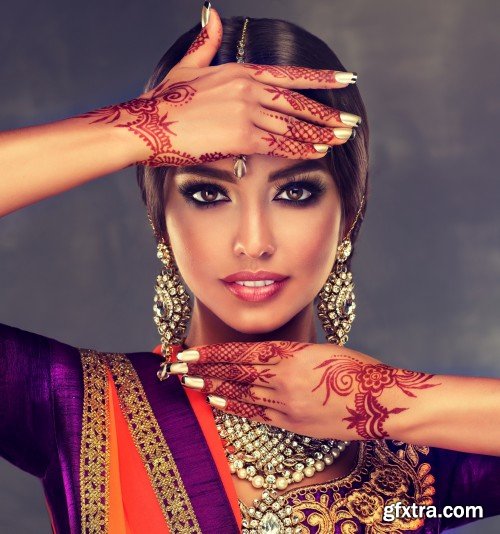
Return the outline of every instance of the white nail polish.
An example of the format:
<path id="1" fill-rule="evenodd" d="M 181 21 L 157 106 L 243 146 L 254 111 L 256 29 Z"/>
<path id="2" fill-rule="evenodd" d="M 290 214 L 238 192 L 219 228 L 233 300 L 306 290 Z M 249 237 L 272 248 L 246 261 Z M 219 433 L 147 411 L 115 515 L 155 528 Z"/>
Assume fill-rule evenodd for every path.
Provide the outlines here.
<path id="1" fill-rule="evenodd" d="M 357 73 L 353 72 L 336 72 L 335 75 L 335 80 L 340 83 L 346 83 L 351 84 L 356 83 L 357 79 Z"/>
<path id="2" fill-rule="evenodd" d="M 316 151 L 320 153 L 326 153 L 330 147 L 326 144 L 314 144 L 313 146 Z"/>
<path id="3" fill-rule="evenodd" d="M 350 128 L 334 128 L 333 131 L 335 136 L 340 139 L 344 140 L 350 138 L 352 133 L 352 129 Z"/>
<path id="4" fill-rule="evenodd" d="M 209 1 L 205 1 L 202 8 L 201 19 L 201 25 L 203 29 L 208 23 L 210 15 L 211 4 Z"/>
<path id="5" fill-rule="evenodd" d="M 357 116 L 357 115 L 345 112 L 340 112 L 340 120 L 345 124 L 351 126 L 357 126 L 362 123 L 361 122 L 361 117 Z"/>
<path id="6" fill-rule="evenodd" d="M 223 409 L 226 407 L 227 403 L 226 399 L 223 398 L 215 395 L 208 395 L 206 398 L 210 405 L 211 405 L 217 408 Z"/>
<path id="7" fill-rule="evenodd" d="M 198 351 L 196 350 L 184 350 L 186 351 L 179 352 L 176 357 L 178 361 L 183 362 L 195 362 L 199 360 L 200 356 Z"/>

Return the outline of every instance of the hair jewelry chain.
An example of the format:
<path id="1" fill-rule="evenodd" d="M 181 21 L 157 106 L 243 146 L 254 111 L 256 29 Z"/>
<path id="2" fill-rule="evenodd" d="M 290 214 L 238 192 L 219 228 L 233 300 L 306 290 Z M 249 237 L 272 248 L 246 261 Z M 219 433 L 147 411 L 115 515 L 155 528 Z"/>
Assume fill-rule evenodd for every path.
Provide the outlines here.
<path id="1" fill-rule="evenodd" d="M 244 63 L 245 55 L 246 34 L 249 18 L 246 18 L 243 25 L 242 34 L 240 40 L 238 41 L 237 48 L 236 63 Z M 234 164 L 233 171 L 234 175 L 238 178 L 242 178 L 246 173 L 246 156 L 242 154 L 234 158 Z"/>

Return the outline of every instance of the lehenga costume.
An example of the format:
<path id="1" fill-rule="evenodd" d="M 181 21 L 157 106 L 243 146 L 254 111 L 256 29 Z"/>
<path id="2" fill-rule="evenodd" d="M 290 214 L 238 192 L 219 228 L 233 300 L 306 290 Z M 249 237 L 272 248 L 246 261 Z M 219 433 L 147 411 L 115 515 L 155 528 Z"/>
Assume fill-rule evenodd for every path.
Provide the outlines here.
<path id="1" fill-rule="evenodd" d="M 160 383 L 156 375 L 161 355 L 160 345 L 153 352 L 118 354 L 77 348 L 53 339 L 5 325 L 0 325 L 0 455 L 16 466 L 41 479 L 53 530 L 57 533 L 194 533 L 198 532 L 220 534 L 240 532 L 242 518 L 224 451 L 214 424 L 213 415 L 202 394 L 184 389 L 176 378 Z M 316 484 L 287 491 L 284 495 L 299 519 L 296 526 L 302 533 L 394 533 L 405 532 L 434 533 L 472 521 L 467 518 L 403 518 L 390 523 L 383 520 L 383 506 L 395 502 L 435 505 L 440 512 L 445 506 L 481 505 L 484 517 L 500 514 L 500 457 L 454 451 L 387 440 L 360 441 L 357 463 L 351 473 L 323 484 Z"/>

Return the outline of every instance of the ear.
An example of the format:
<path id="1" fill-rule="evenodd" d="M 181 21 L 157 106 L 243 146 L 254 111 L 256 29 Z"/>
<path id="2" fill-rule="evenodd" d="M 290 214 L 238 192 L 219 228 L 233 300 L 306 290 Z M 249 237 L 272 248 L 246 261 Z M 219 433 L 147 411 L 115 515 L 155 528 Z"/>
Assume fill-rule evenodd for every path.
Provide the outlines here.
<path id="1" fill-rule="evenodd" d="M 179 67 L 205 67 L 209 66 L 221 44 L 223 28 L 219 15 L 215 9 L 211 6 L 209 20 L 205 27 L 202 29 L 191 45 L 182 59 L 178 64 Z"/>

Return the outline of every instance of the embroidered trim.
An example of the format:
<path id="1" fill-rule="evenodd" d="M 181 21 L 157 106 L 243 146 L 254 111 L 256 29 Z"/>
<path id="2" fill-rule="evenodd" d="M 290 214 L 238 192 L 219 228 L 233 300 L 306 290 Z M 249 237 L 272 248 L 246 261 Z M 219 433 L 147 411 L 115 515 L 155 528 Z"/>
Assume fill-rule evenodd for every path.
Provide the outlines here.
<path id="1" fill-rule="evenodd" d="M 82 526 L 85 513 L 87 523 L 89 517 L 99 524 L 99 528 L 107 523 L 109 500 L 109 492 L 107 488 L 109 468 L 109 423 L 106 416 L 106 427 L 101 426 L 105 416 L 101 408 L 105 405 L 106 391 L 102 384 L 102 374 L 106 378 L 106 366 L 110 369 L 116 388 L 121 409 L 126 419 L 135 445 L 140 454 L 155 493 L 170 531 L 174 534 L 202 534 L 194 511 L 171 452 L 155 417 L 139 378 L 129 359 L 124 354 L 110 353 L 102 353 L 80 349 L 82 361 L 87 360 L 84 365 L 84 379 L 86 395 L 84 393 L 84 418 L 85 432 L 82 428 L 82 453 L 85 435 L 85 451 L 89 445 L 95 448 L 94 455 L 95 461 L 89 464 L 81 482 L 85 497 L 93 487 L 91 494 L 94 500 L 82 499 Z M 102 497 L 102 490 L 105 486 L 105 505 L 96 507 L 94 502 Z M 105 471 L 106 485 L 101 481 Z M 94 440 L 89 440 L 88 436 L 95 436 Z M 102 456 L 103 449 L 108 456 Z M 101 406 L 100 412 L 95 410 Z"/>
<path id="2" fill-rule="evenodd" d="M 83 394 L 82 433 L 80 452 L 80 488 L 81 510 L 81 530 L 84 534 L 89 533 L 108 532 L 109 508 L 109 421 L 107 409 L 108 397 L 106 368 L 101 354 L 87 349 L 80 349 L 84 383 Z"/>
<path id="3" fill-rule="evenodd" d="M 431 468 L 430 464 L 421 460 L 418 453 L 425 455 L 429 454 L 429 448 L 411 445 L 400 442 L 392 442 L 397 446 L 403 446 L 405 450 L 399 449 L 394 452 L 389 448 L 385 440 L 360 441 L 357 464 L 351 472 L 344 476 L 322 483 L 304 486 L 283 492 L 297 519 L 295 531 L 304 534 L 311 532 L 323 533 L 332 532 L 337 528 L 344 534 L 349 534 L 362 531 L 368 534 L 400 534 L 404 532 L 418 530 L 424 523 L 424 519 L 396 519 L 392 522 L 383 521 L 383 507 L 399 500 L 406 505 L 415 504 L 432 504 L 435 491 L 433 484 L 435 480 L 430 473 Z M 241 503 L 243 517 L 249 520 L 248 509 Z"/>

